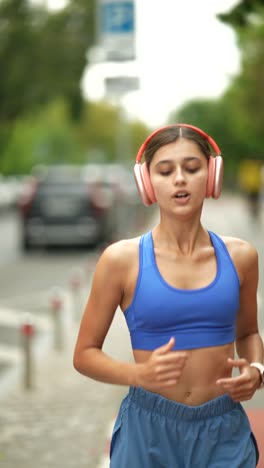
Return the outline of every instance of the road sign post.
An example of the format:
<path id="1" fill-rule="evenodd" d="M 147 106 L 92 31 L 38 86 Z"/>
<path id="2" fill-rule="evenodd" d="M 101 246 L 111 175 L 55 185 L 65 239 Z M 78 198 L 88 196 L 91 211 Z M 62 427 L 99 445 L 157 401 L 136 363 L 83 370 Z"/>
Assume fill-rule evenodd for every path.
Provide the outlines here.
<path id="1" fill-rule="evenodd" d="M 105 61 L 127 61 L 135 59 L 135 11 L 134 0 L 97 0 L 97 29 L 98 45 L 102 48 Z"/>
<path id="2" fill-rule="evenodd" d="M 99 48 L 102 50 L 102 56 L 105 62 L 118 62 L 125 63 L 136 59 L 135 36 L 135 0 L 97 0 L 97 40 Z M 124 124 L 124 114 L 121 103 L 121 100 L 125 94 L 138 89 L 139 85 L 139 78 L 136 76 L 128 76 L 124 66 L 124 73 L 120 72 L 120 76 L 107 76 L 105 79 L 105 87 L 106 97 L 114 100 L 120 109 L 119 121 L 119 129 L 117 133 L 116 150 L 117 160 L 122 162 L 123 158 L 124 148 L 126 148 L 126 152 L 129 153 L 129 136 L 126 131 L 126 127 Z"/>

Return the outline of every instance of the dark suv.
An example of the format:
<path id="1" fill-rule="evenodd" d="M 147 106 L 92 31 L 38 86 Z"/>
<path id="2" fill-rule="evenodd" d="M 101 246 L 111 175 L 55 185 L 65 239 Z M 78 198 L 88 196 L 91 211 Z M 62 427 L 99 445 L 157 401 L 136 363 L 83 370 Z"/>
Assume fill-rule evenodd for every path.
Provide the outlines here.
<path id="1" fill-rule="evenodd" d="M 114 235 L 114 227 L 112 221 L 112 214 L 114 210 L 113 197 L 109 186 L 104 186 L 91 178 L 87 179 L 84 175 L 83 168 L 78 166 L 53 166 L 35 174 L 29 182 L 19 202 L 19 208 L 21 216 L 22 247 L 27 250 L 34 246 L 42 246 L 55 245 L 59 246 L 72 245 L 95 245 L 111 242 Z"/>

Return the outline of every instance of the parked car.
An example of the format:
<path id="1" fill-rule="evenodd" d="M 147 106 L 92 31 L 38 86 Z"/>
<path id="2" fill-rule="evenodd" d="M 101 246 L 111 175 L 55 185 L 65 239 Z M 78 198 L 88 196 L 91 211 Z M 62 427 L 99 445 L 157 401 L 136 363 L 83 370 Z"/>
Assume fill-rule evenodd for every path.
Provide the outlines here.
<path id="1" fill-rule="evenodd" d="M 112 218 L 113 205 L 111 201 L 110 187 L 104 187 L 95 180 L 87 178 L 81 166 L 53 166 L 40 170 L 35 170 L 28 182 L 18 204 L 21 220 L 21 235 L 23 249 L 28 250 L 35 246 L 42 246 L 55 245 L 59 246 L 72 245 L 95 245 L 112 242 L 114 236 Z"/>

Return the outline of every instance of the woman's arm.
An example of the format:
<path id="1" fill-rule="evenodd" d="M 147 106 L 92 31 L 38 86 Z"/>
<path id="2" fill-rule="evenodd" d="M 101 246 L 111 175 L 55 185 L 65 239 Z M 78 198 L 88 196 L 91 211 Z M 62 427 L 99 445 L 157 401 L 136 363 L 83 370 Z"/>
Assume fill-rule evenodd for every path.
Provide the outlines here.
<path id="1" fill-rule="evenodd" d="M 258 362 L 263 363 L 263 343 L 258 330 L 257 303 L 258 271 L 258 255 L 256 249 L 248 243 L 238 239 L 234 254 L 235 261 L 240 278 L 241 285 L 240 290 L 240 306 L 237 317 L 236 326 L 236 347 L 237 353 L 240 359 L 229 359 L 228 362 L 231 368 L 238 368 L 240 373 L 239 377 L 232 377 L 228 379 L 219 379 L 218 384 L 223 386 L 233 399 L 240 401 L 248 400 L 253 396 L 256 390 L 260 385 L 260 376 L 259 371 L 255 368 L 250 367 L 250 362 Z"/>
<path id="2" fill-rule="evenodd" d="M 106 355 L 102 350 L 102 346 L 115 314 L 116 310 L 120 303 L 124 289 L 124 279 L 126 275 L 126 263 L 125 261 L 127 253 L 124 243 L 119 242 L 112 245 L 105 250 L 100 258 L 96 268 L 89 297 L 82 318 L 75 348 L 73 361 L 75 369 L 82 374 L 99 381 L 124 385 L 130 385 L 134 384 L 134 370 L 135 364 L 126 362 L 119 362 Z"/>
<path id="3" fill-rule="evenodd" d="M 249 245 L 248 245 L 244 254 L 246 258 L 244 262 L 244 273 L 241 285 L 240 296 L 240 307 L 237 318 L 236 329 L 236 347 L 239 357 L 246 359 L 249 362 L 258 362 L 263 363 L 263 343 L 259 333 L 258 327 L 257 304 L 258 271 L 258 255 L 256 249 Z"/>

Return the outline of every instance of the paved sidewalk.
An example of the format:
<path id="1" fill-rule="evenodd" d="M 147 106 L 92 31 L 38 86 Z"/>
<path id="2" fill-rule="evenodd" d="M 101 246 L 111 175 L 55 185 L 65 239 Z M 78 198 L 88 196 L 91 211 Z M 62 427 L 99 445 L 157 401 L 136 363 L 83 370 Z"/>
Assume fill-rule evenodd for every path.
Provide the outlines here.
<path id="1" fill-rule="evenodd" d="M 49 350 L 43 358 L 39 359 L 36 367 L 35 386 L 33 390 L 25 390 L 20 378 L 6 394 L 0 398 L 0 468 L 74 468 L 96 468 L 105 448 L 105 435 L 102 430 L 113 416 L 113 410 L 109 402 L 112 397 L 113 388 L 93 381 L 82 376 L 75 371 L 72 364 L 72 356 L 77 330 L 73 330 L 69 337 L 66 348 L 62 351 Z M 100 404 L 100 412 L 96 410 Z M 101 410 L 105 407 L 105 411 Z"/>

